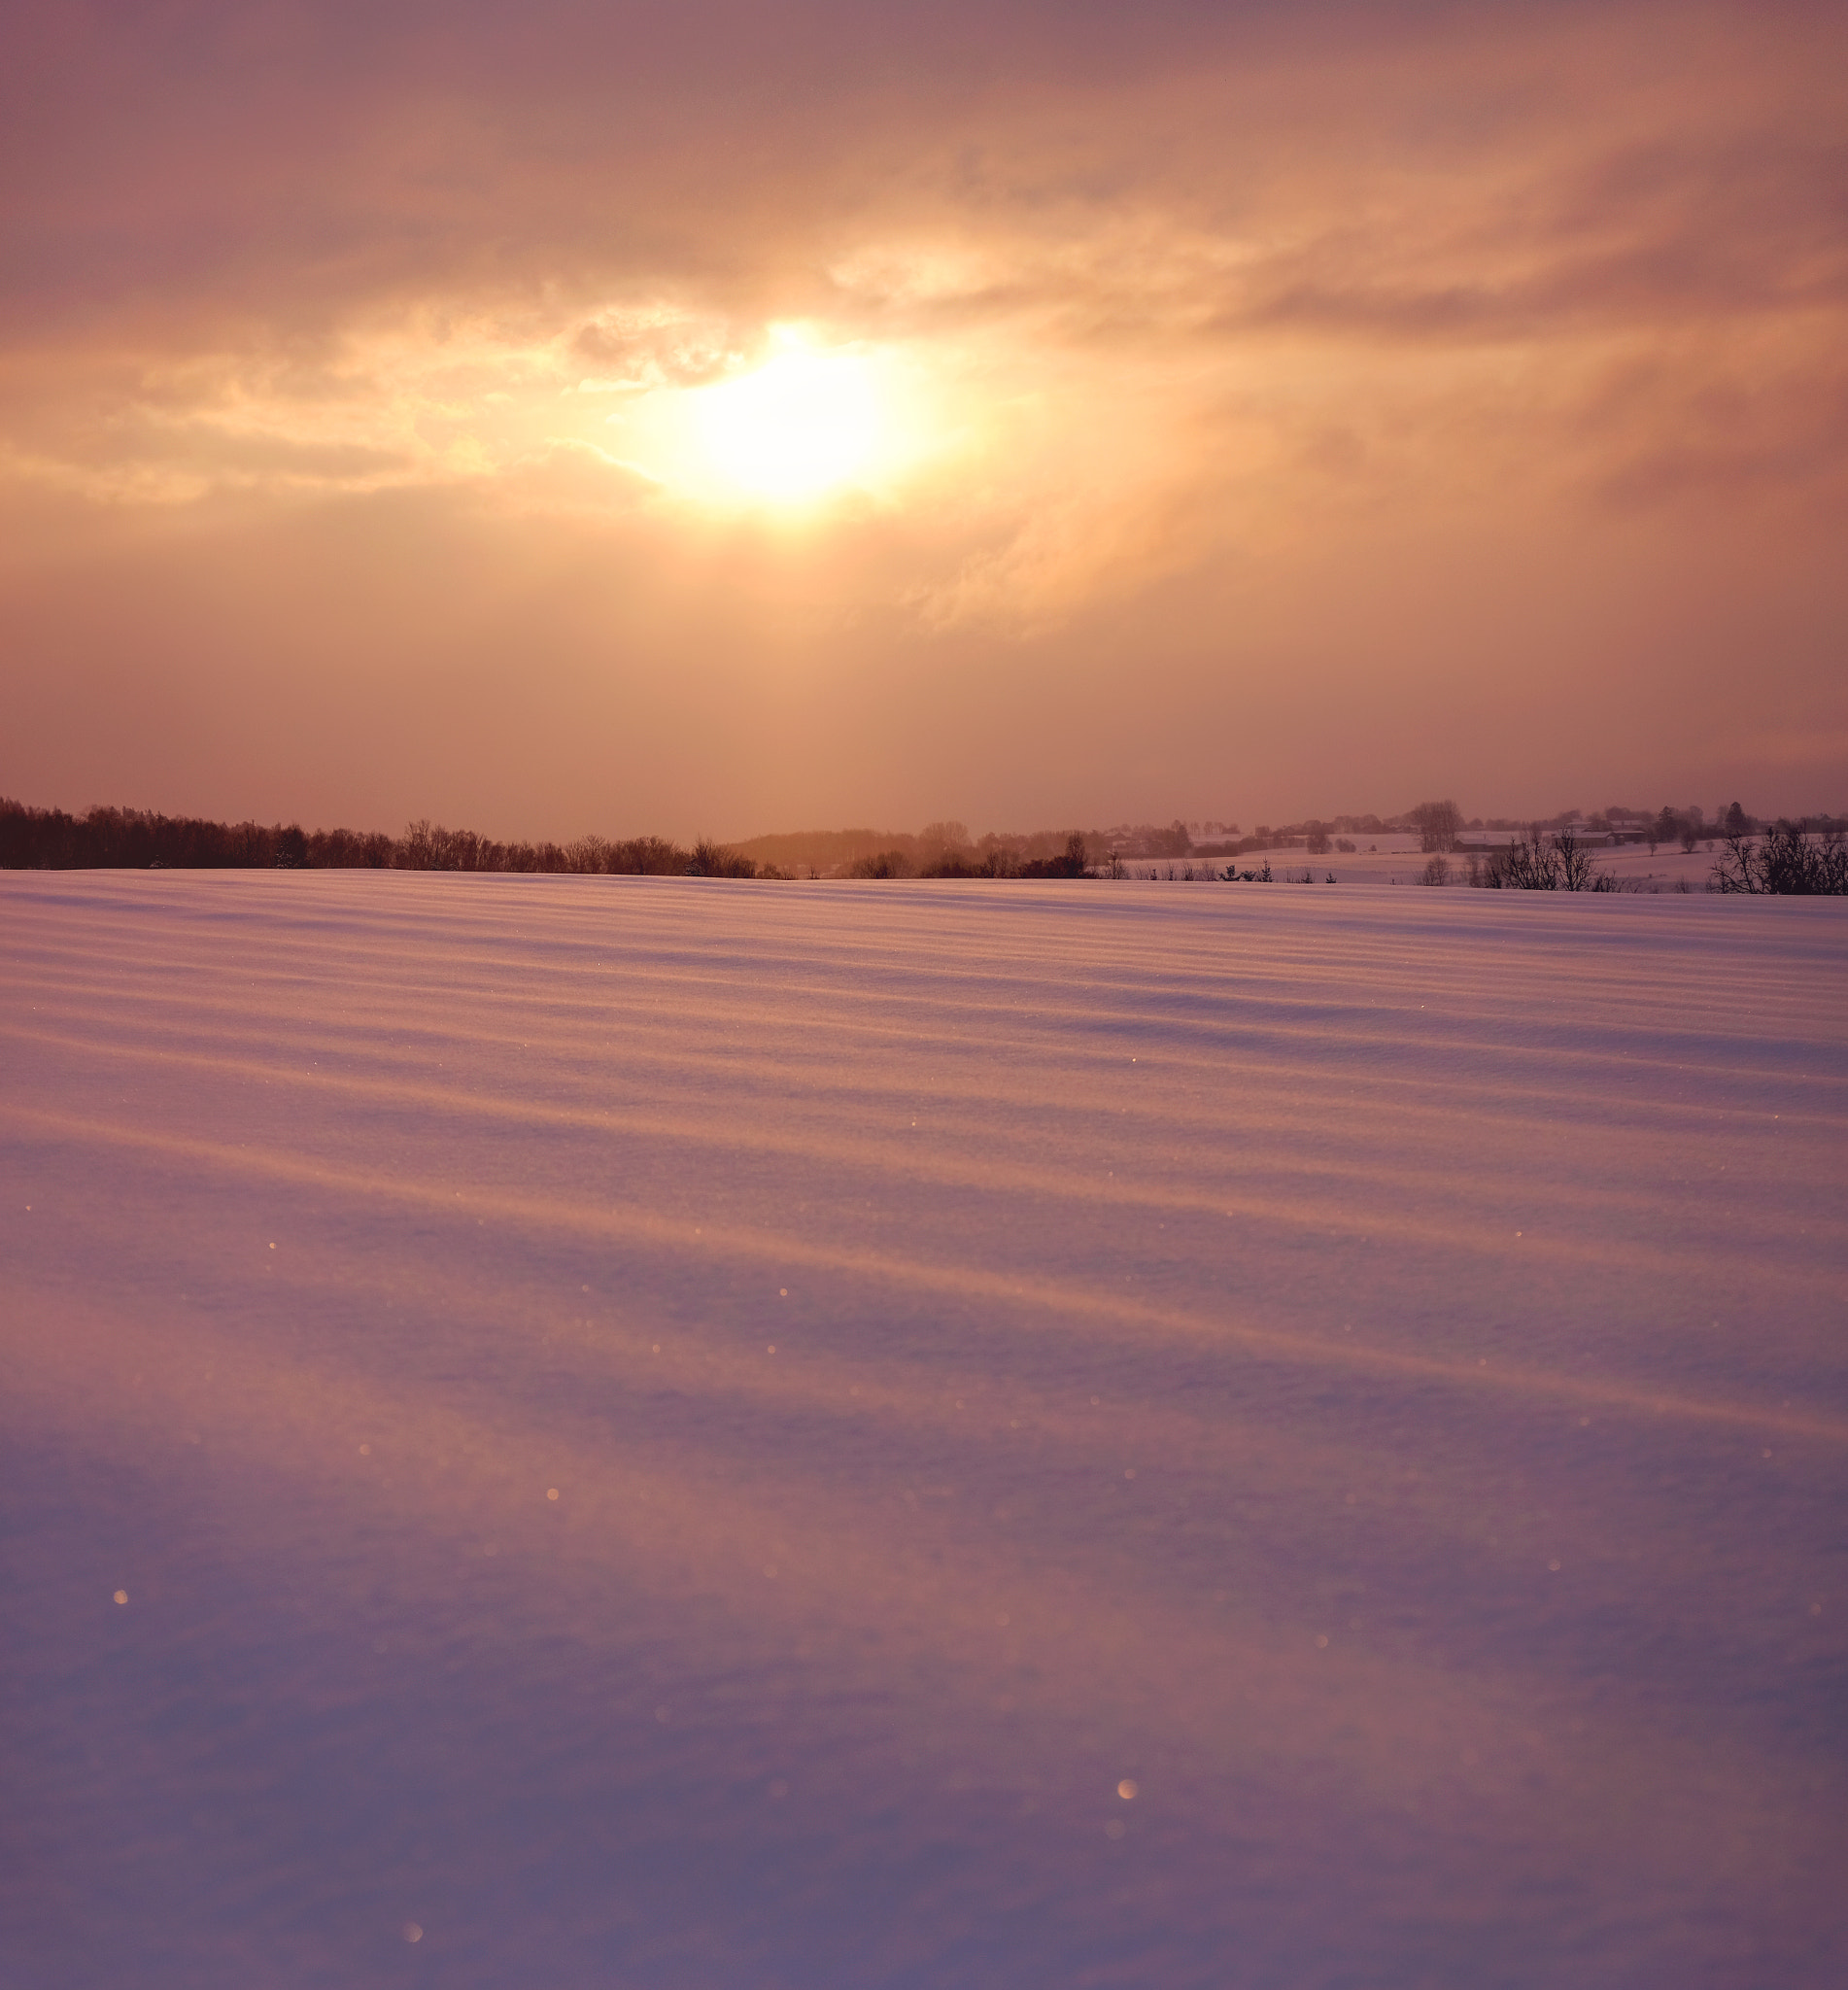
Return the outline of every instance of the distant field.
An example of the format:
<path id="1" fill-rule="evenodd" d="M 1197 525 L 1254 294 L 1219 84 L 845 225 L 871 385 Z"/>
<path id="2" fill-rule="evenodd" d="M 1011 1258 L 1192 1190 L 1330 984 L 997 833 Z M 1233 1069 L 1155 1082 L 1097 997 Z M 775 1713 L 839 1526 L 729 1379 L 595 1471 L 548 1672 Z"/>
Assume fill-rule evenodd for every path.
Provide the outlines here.
<path id="1" fill-rule="evenodd" d="M 1355 852 L 1331 851 L 1312 858 L 1301 848 L 1247 853 L 1236 858 L 1199 859 L 1196 868 L 1254 870 L 1268 861 L 1279 881 L 1298 880 L 1306 867 L 1321 884 L 1331 873 L 1338 883 L 1420 883 L 1428 858 L 1416 835 L 1385 834 L 1352 839 L 1358 844 Z M 1597 870 L 1607 872 L 1643 893 L 1678 892 L 1682 886 L 1703 892 L 1723 846 L 1708 850 L 1703 842 L 1694 853 L 1685 853 L 1678 843 L 1665 843 L 1652 853 L 1646 843 L 1610 844 L 1605 841 L 1588 841 L 1586 845 Z M 1169 860 L 1130 859 L 1130 869 L 1137 874 L 1155 873 L 1165 882 Z M 1453 886 L 1462 886 L 1466 852 L 1448 855 Z M 1473 834 L 1465 839 L 1470 844 L 1507 843 L 1507 834 Z"/>
<path id="2" fill-rule="evenodd" d="M 1848 1830 L 1848 910 L 1841 902 L 1033 883 L 741 884 L 665 879 L 250 873 L 0 876 L 0 1409 L 5 1757 L 0 1979 L 40 1990 L 388 1984 L 767 1990 L 1405 1985 L 1826 1985 L 1844 1980 Z"/>

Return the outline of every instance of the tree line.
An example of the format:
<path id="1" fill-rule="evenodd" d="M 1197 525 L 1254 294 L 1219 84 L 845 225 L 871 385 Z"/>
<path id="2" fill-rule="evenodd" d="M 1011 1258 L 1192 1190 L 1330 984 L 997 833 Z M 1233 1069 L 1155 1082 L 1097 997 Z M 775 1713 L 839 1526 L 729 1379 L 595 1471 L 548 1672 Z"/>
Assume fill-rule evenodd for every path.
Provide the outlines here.
<path id="1" fill-rule="evenodd" d="M 701 838 L 689 848 L 654 835 L 615 841 L 589 834 L 566 843 L 497 841 L 467 829 L 455 830 L 424 819 L 409 823 L 400 837 L 343 829 L 305 831 L 297 824 L 232 823 L 100 806 L 77 815 L 0 798 L 0 868 L 53 870 L 98 868 L 251 869 L 359 869 L 444 872 L 650 875 L 786 879 L 795 870 Z M 1085 876 L 1097 861 L 1080 831 L 1017 838 L 985 837 L 973 844 L 960 824 L 933 824 L 918 838 L 901 838 L 839 868 L 852 877 L 1051 878 Z"/>
<path id="2" fill-rule="evenodd" d="M 307 832 L 297 824 L 230 823 L 103 806 L 76 815 L 0 798 L 0 868 L 344 869 L 781 878 L 791 871 L 703 838 L 688 848 L 653 835 L 613 841 L 588 834 L 567 843 L 504 841 L 419 819 L 397 837 L 339 828 Z M 960 823 L 942 823 L 860 855 L 842 868 L 850 877 L 1073 878 L 1093 875 L 1126 877 L 1125 850 L 1106 833 L 1064 832 L 971 841 Z M 1423 882 L 1443 885 L 1454 878 L 1450 853 L 1467 853 L 1462 881 L 1490 888 L 1598 891 L 1629 888 L 1593 865 L 1587 841 L 1570 828 L 1534 823 L 1508 844 L 1471 846 L 1463 841 L 1464 823 L 1454 802 L 1421 804 L 1397 820 L 1418 831 L 1428 859 Z M 1848 841 L 1838 821 L 1778 821 L 1764 832 L 1734 804 L 1713 825 L 1724 844 L 1707 888 L 1723 893 L 1848 895 Z M 1188 878 L 1271 882 L 1270 866 L 1243 871 L 1190 860 L 1208 855 L 1177 822 L 1173 841 Z M 1705 825 L 1694 809 L 1678 819 L 1674 835 L 1691 850 Z M 1218 846 L 1213 856 L 1243 854 L 1251 839 Z M 1667 841 L 1666 808 L 1647 826 Z M 1328 838 L 1313 834 L 1305 839 L 1312 854 L 1321 854 Z"/>
<path id="3" fill-rule="evenodd" d="M 921 877 L 940 878 L 1074 878 L 1090 875 L 1094 861 L 1083 831 L 1067 832 L 1063 846 L 1044 856 L 1026 855 L 999 838 L 984 838 L 980 846 L 943 842 L 927 843 L 916 859 L 898 846 L 864 856 L 848 867 L 847 875 L 869 878 Z"/>
<path id="4" fill-rule="evenodd" d="M 356 869 L 461 872 L 733 876 L 781 875 L 705 839 L 687 849 L 657 836 L 612 841 L 592 835 L 565 843 L 496 841 L 470 830 L 452 830 L 425 819 L 410 823 L 400 837 L 343 829 L 305 831 L 297 824 L 230 823 L 102 806 L 77 815 L 0 798 L 0 868 L 51 870 L 100 868 L 246 869 Z"/>

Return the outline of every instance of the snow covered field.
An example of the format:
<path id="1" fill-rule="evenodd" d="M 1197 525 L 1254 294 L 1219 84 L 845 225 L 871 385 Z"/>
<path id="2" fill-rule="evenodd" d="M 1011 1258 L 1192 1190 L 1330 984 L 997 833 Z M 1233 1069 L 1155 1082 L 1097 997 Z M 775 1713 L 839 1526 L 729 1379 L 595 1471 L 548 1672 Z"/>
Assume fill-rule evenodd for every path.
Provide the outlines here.
<path id="1" fill-rule="evenodd" d="M 25 1990 L 430 1984 L 530 1990 L 1840 1984 L 1847 1970 L 1848 1291 L 1842 1177 L 1848 1115 L 1848 911 L 1840 903 L 1131 884 L 799 885 L 335 873 L 0 876 L 0 1522 L 4 1527 L 0 1980 Z"/>
<path id="2" fill-rule="evenodd" d="M 1320 885 L 1331 872 L 1338 883 L 1420 884 L 1428 859 L 1417 835 L 1360 836 L 1357 850 L 1311 857 L 1301 847 L 1195 861 L 1197 870 L 1254 870 L 1268 861 L 1277 881 L 1300 881 L 1307 867 Z M 1625 889 L 1649 894 L 1706 891 L 1717 860 L 1724 855 L 1725 843 L 1698 844 L 1693 853 L 1683 852 L 1678 842 L 1662 843 L 1653 853 L 1645 843 L 1609 844 L 1605 839 L 1586 839 L 1583 843 L 1596 871 L 1621 880 Z M 1151 874 L 1167 882 L 1168 862 L 1139 859 L 1128 862 L 1132 875 L 1145 878 Z M 1465 888 L 1466 854 L 1449 855 L 1452 887 Z M 1472 834 L 1469 841 L 1505 844 L 1511 838 L 1499 834 L 1485 838 Z M 1223 881 L 1211 875 L 1203 881 Z"/>

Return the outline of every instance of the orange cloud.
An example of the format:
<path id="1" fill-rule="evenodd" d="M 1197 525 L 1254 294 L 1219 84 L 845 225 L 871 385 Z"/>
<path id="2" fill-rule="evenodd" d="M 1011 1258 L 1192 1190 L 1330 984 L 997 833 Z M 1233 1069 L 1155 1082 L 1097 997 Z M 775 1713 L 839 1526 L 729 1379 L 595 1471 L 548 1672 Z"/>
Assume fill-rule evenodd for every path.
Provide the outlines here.
<path id="1" fill-rule="evenodd" d="M 0 784 L 39 800 L 129 799 L 307 815 L 447 812 L 533 833 L 960 813 L 975 821 L 1386 806 L 1422 780 L 1512 810 L 1606 778 L 1617 792 L 1738 787 L 1760 806 L 1835 806 L 1843 760 L 1761 751 L 1723 714 L 1728 674 L 1748 650 L 1809 738 L 1840 735 L 1838 557 L 1848 415 L 1843 27 L 1826 9 L 1676 11 L 1516 8 L 1468 23 L 1432 7 L 969 12 L 625 10 L 196 11 L 187 21 L 113 8 L 31 24 L 9 102 L 9 290 L 0 307 L 0 618 L 24 716 L 0 751 Z M 564 780 L 542 733 L 514 768 L 503 721 L 463 712 L 372 751 L 267 743 L 262 697 L 240 667 L 257 641 L 328 687 L 359 658 L 375 710 L 418 709 L 438 655 L 469 682 L 502 674 L 607 772 Z M 786 326 L 879 382 L 878 437 L 826 475 L 726 477 L 700 398 L 754 373 Z M 98 710 L 132 710 L 151 671 L 175 708 L 249 708 L 240 745 L 137 723 L 117 746 Z M 1515 660 L 1606 719 L 1535 726 Z M 948 687 L 984 714 L 982 737 L 918 713 Z M 1054 682 L 1085 702 L 1047 720 Z"/>

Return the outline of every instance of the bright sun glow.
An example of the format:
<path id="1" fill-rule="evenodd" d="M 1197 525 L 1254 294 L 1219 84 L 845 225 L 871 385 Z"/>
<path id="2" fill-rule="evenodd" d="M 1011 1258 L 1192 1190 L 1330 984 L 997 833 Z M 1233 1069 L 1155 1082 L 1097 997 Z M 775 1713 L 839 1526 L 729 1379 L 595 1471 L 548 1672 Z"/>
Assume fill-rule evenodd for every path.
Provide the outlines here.
<path id="1" fill-rule="evenodd" d="M 870 467 L 880 442 L 880 411 L 869 363 L 853 355 L 821 353 L 799 348 L 784 351 L 751 373 L 702 391 L 697 395 L 700 435 L 713 465 L 727 482 L 753 495 L 778 502 L 800 502 L 855 480 Z"/>

